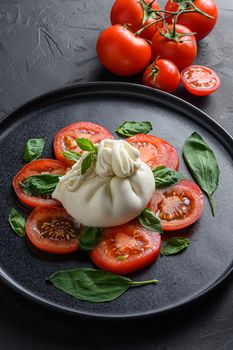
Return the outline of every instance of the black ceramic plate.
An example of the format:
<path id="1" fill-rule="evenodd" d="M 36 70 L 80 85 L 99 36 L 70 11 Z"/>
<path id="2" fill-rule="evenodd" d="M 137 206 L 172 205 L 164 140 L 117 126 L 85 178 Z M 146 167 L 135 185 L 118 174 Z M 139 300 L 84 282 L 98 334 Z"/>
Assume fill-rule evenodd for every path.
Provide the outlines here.
<path id="1" fill-rule="evenodd" d="M 215 287 L 231 272 L 233 259 L 232 209 L 233 167 L 232 157 L 233 140 L 221 127 L 205 114 L 191 105 L 171 95 L 137 85 L 118 83 L 90 83 L 59 90 L 35 99 L 7 116 L 1 123 L 0 141 L 1 161 L 1 185 L 0 208 L 1 215 L 0 264 L 0 274 L 2 279 L 20 292 L 37 301 L 51 307 L 84 316 L 117 318 L 122 317 L 137 317 L 160 313 L 191 302 Z M 204 213 L 200 220 L 182 233 L 190 236 L 191 246 L 183 253 L 176 256 L 158 258 L 154 264 L 130 276 L 135 280 L 158 278 L 161 282 L 157 285 L 150 285 L 138 288 L 132 288 L 114 302 L 96 304 L 79 301 L 57 290 L 44 280 L 52 273 L 58 270 L 92 265 L 87 255 L 81 252 L 64 258 L 37 254 L 20 238 L 12 232 L 7 221 L 8 213 L 11 206 L 19 209 L 26 217 L 29 213 L 17 201 L 11 187 L 12 178 L 23 165 L 22 156 L 23 146 L 28 139 L 41 137 L 46 139 L 46 146 L 42 157 L 53 157 L 52 142 L 57 131 L 68 124 L 82 120 L 95 122 L 107 127 L 114 135 L 114 131 L 124 120 L 150 120 L 153 125 L 153 134 L 165 139 L 174 145 L 180 155 L 184 141 L 194 131 L 199 132 L 213 149 L 218 160 L 221 171 L 221 177 L 219 187 L 213 198 L 216 206 L 216 218 L 212 217 L 209 206 L 206 200 Z M 180 168 L 186 175 L 188 173 L 181 156 Z"/>

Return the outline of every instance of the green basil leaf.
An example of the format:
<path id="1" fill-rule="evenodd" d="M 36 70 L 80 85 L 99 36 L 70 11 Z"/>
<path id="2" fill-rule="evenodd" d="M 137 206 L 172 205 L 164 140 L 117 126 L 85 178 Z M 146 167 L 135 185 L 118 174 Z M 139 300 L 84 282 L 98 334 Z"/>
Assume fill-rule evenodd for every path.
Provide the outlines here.
<path id="1" fill-rule="evenodd" d="M 89 168 L 91 168 L 95 160 L 95 158 L 96 158 L 94 153 L 93 152 L 89 153 L 82 161 L 81 168 L 81 175 L 83 175 L 87 172 Z"/>
<path id="2" fill-rule="evenodd" d="M 190 240 L 188 238 L 178 237 L 173 237 L 175 238 L 171 238 L 162 248 L 161 251 L 161 255 L 165 256 L 174 255 L 180 253 L 186 249 L 190 244 Z"/>
<path id="3" fill-rule="evenodd" d="M 129 278 L 117 275 L 101 270 L 89 268 L 76 268 L 78 269 L 65 270 L 56 272 L 47 278 L 55 287 L 64 292 L 78 299 L 91 302 L 104 302 L 111 301 L 117 298 L 123 294 L 127 289 L 133 286 L 140 285 L 144 285 L 158 282 L 157 280 L 153 280 L 137 282 L 134 282 Z"/>
<path id="4" fill-rule="evenodd" d="M 210 204 L 213 216 L 215 215 L 215 211 L 214 206 L 211 195 L 215 192 L 218 186 L 219 181 L 220 171 L 216 158 L 213 152 L 208 145 L 200 135 L 195 131 L 185 142 L 183 149 L 183 154 L 185 161 L 191 172 L 193 177 L 202 190 L 206 194 Z"/>
<path id="5" fill-rule="evenodd" d="M 88 139 L 84 138 L 78 138 L 77 137 L 76 142 L 81 150 L 86 151 L 93 152 L 97 152 L 97 150 L 93 143 Z"/>
<path id="6" fill-rule="evenodd" d="M 142 226 L 151 231 L 160 232 L 158 233 L 163 233 L 163 232 L 160 219 L 156 216 L 154 212 L 148 208 L 145 208 L 138 218 L 139 218 L 139 221 Z"/>
<path id="7" fill-rule="evenodd" d="M 39 175 L 34 175 L 29 177 L 24 181 L 19 183 L 19 184 L 24 192 L 32 196 L 38 196 L 47 194 L 51 194 L 55 189 L 59 181 L 59 178 L 63 175 L 47 174 L 43 174 Z"/>
<path id="8" fill-rule="evenodd" d="M 11 227 L 17 235 L 21 237 L 25 236 L 25 220 L 19 212 L 13 208 L 11 208 L 9 213 L 8 220 L 9 223 Z"/>
<path id="9" fill-rule="evenodd" d="M 165 188 L 169 186 L 173 185 L 177 183 L 181 180 L 184 179 L 184 175 L 180 172 L 178 172 L 172 169 L 168 168 L 167 168 L 164 166 L 158 166 L 158 167 L 152 170 L 154 176 L 156 188 L 161 189 L 161 188 Z"/>
<path id="10" fill-rule="evenodd" d="M 23 159 L 25 162 L 29 162 L 36 159 L 40 157 L 43 151 L 45 143 L 44 139 L 29 139 L 25 145 L 24 148 L 23 155 Z"/>
<path id="11" fill-rule="evenodd" d="M 82 154 L 72 151 L 65 151 L 61 153 L 66 159 L 76 162 L 80 159 L 81 155 Z"/>
<path id="12" fill-rule="evenodd" d="M 92 250 L 99 242 L 102 234 L 102 230 L 101 228 L 89 227 L 83 227 L 81 231 L 79 239 L 80 247 L 81 250 L 88 251 Z"/>
<path id="13" fill-rule="evenodd" d="M 120 136 L 124 137 L 128 137 L 133 136 L 137 134 L 146 134 L 150 132 L 153 129 L 152 126 L 151 122 L 146 121 L 138 122 L 131 121 L 131 122 L 126 121 L 118 127 L 116 131 Z"/>

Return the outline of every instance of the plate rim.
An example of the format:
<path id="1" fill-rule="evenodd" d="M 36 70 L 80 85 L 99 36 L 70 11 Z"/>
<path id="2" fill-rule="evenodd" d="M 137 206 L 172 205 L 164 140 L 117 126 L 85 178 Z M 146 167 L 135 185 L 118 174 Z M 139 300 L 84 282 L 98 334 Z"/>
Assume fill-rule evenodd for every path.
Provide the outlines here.
<path id="1" fill-rule="evenodd" d="M 207 124 L 216 128 L 213 134 L 213 127 L 208 132 L 217 138 L 233 159 L 233 138 L 228 131 L 223 128 L 220 124 L 203 111 L 189 102 L 182 99 L 174 95 L 139 84 L 134 83 L 107 81 L 97 81 L 95 82 L 88 82 L 61 87 L 47 92 L 31 99 L 23 103 L 2 117 L 0 121 L 0 127 L 5 125 L 19 113 L 22 113 L 24 109 L 30 108 L 37 104 L 43 103 L 58 98 L 59 94 L 64 94 L 64 99 L 72 94 L 77 95 L 97 94 L 99 88 L 100 93 L 107 92 L 109 95 L 116 94 L 117 89 L 120 89 L 121 94 L 125 94 L 134 96 L 136 92 L 140 93 L 145 97 L 153 99 L 161 97 L 161 104 L 165 106 L 165 100 L 169 103 L 169 107 L 178 111 L 183 110 L 185 105 L 188 109 L 185 116 L 195 121 L 206 129 Z M 0 265 L 0 278 L 6 285 L 34 303 L 42 305 L 50 309 L 79 317 L 90 319 L 113 319 L 117 320 L 122 319 L 135 319 L 153 317 L 171 312 L 195 302 L 213 291 L 223 283 L 231 274 L 233 270 L 233 258 L 232 262 L 217 280 L 205 289 L 197 294 L 182 301 L 176 303 L 172 306 L 164 307 L 155 311 L 138 312 L 124 315 L 120 314 L 110 314 L 76 310 L 66 306 L 62 306 L 37 295 L 20 285 L 7 275 Z M 204 118 L 196 119 L 189 115 L 193 111 Z M 91 91 L 81 92 L 86 89 Z M 5 130 L 0 130 L 1 135 Z"/>

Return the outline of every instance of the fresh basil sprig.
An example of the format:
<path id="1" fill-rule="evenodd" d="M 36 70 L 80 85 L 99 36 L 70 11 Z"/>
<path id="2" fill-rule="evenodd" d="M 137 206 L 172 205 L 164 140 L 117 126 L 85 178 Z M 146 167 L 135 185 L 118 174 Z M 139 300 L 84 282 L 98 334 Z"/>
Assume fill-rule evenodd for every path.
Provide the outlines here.
<path id="1" fill-rule="evenodd" d="M 89 154 L 83 158 L 81 166 L 81 175 L 85 175 L 89 168 L 91 168 L 96 159 L 97 155 L 97 147 L 95 147 L 93 143 L 88 139 L 82 138 L 78 138 L 77 137 L 76 142 L 80 148 L 81 149 L 84 151 L 90 152 L 89 153 Z"/>
<path id="2" fill-rule="evenodd" d="M 81 155 L 81 154 L 78 153 L 73 151 L 65 151 L 61 153 L 66 159 L 76 162 L 80 159 Z"/>
<path id="3" fill-rule="evenodd" d="M 89 227 L 84 227 L 81 229 L 80 238 L 79 236 L 80 249 L 85 251 L 89 251 L 93 249 L 99 242 L 102 234 L 102 230 L 101 228 Z"/>
<path id="4" fill-rule="evenodd" d="M 111 301 L 121 296 L 125 291 L 131 287 L 135 286 L 139 286 L 148 284 L 157 283 L 159 280 L 150 280 L 144 281 L 134 282 L 129 278 L 114 274 L 101 270 L 89 268 L 76 268 L 78 269 L 65 270 L 56 272 L 47 278 L 55 287 L 64 292 L 80 300 L 92 302 L 106 302 Z"/>
<path id="5" fill-rule="evenodd" d="M 166 167 L 164 166 L 158 166 L 158 167 L 152 170 L 154 176 L 156 188 L 158 189 L 165 188 L 169 186 L 173 185 L 177 183 L 181 180 L 184 179 L 184 175 L 182 173 Z"/>
<path id="6" fill-rule="evenodd" d="M 158 233 L 163 233 L 163 232 L 160 219 L 159 219 L 151 209 L 147 208 L 145 208 L 138 218 L 141 225 L 147 229 L 151 231 L 160 232 Z"/>
<path id="7" fill-rule="evenodd" d="M 128 137 L 133 136 L 137 134 L 146 134 L 150 132 L 153 128 L 151 122 L 147 121 L 138 122 L 132 121 L 130 122 L 126 121 L 117 128 L 116 132 L 117 132 L 119 136 L 124 137 Z"/>
<path id="8" fill-rule="evenodd" d="M 25 162 L 29 162 L 33 160 L 38 159 L 41 155 L 43 151 L 45 143 L 44 139 L 29 139 L 25 145 L 24 148 L 23 155 L 23 159 Z"/>
<path id="9" fill-rule="evenodd" d="M 47 194 L 51 194 L 55 189 L 59 181 L 59 178 L 63 175 L 47 174 L 41 174 L 39 175 L 32 175 L 22 182 L 19 183 L 19 184 L 24 192 L 32 196 L 38 196 Z"/>
<path id="10" fill-rule="evenodd" d="M 180 253 L 186 249 L 190 244 L 190 240 L 188 238 L 180 237 L 174 237 L 167 241 L 167 243 L 162 247 L 161 251 L 161 255 L 165 256 L 174 255 Z"/>
<path id="11" fill-rule="evenodd" d="M 13 208 L 11 208 L 9 213 L 8 220 L 9 223 L 11 227 L 17 235 L 21 237 L 25 236 L 25 220 L 19 212 Z"/>
<path id="12" fill-rule="evenodd" d="M 200 135 L 196 131 L 184 142 L 183 153 L 184 159 L 192 174 L 192 175 L 197 183 L 201 188 L 206 195 L 209 201 L 213 217 L 215 214 L 215 210 L 213 202 L 211 195 L 215 192 L 218 186 L 219 181 L 220 171 L 216 158 L 213 152 L 208 145 Z"/>

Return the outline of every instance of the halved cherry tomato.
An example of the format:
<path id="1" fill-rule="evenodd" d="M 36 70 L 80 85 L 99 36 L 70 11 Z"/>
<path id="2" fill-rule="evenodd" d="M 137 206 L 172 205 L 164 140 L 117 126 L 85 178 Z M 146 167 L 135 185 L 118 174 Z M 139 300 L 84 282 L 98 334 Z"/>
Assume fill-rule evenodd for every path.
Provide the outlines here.
<path id="1" fill-rule="evenodd" d="M 18 198 L 21 201 L 28 206 L 33 207 L 41 206 L 45 207 L 56 206 L 61 206 L 60 202 L 56 200 L 51 198 L 51 195 L 46 195 L 35 197 L 37 196 L 32 196 L 23 191 L 19 183 L 25 181 L 29 177 L 33 175 L 44 174 L 51 174 L 64 175 L 67 169 L 67 165 L 60 161 L 52 159 L 39 159 L 30 162 L 21 169 L 15 176 L 13 180 L 13 187 Z"/>
<path id="2" fill-rule="evenodd" d="M 156 59 L 159 55 L 160 58 L 167 59 L 173 62 L 177 66 L 180 71 L 188 66 L 192 64 L 197 54 L 197 49 L 196 40 L 194 35 L 190 35 L 190 29 L 182 25 L 177 24 L 175 28 L 176 28 L 176 34 L 173 38 L 173 32 L 174 26 L 170 24 L 165 27 L 160 31 L 156 32 L 152 39 L 152 59 Z"/>
<path id="3" fill-rule="evenodd" d="M 153 169 L 158 166 L 163 165 L 172 169 L 178 170 L 179 166 L 179 157 L 177 152 L 171 144 L 164 140 L 160 138 L 156 137 L 152 135 L 139 134 L 128 138 L 125 140 L 131 144 L 140 151 L 140 159 Z"/>
<path id="4" fill-rule="evenodd" d="M 109 139 L 113 139 L 113 137 L 107 129 L 100 125 L 90 122 L 80 121 L 82 122 L 77 122 L 69 125 L 60 130 L 56 135 L 54 141 L 54 150 L 56 159 L 58 159 L 64 162 L 68 165 L 73 165 L 74 162 L 64 157 L 63 152 L 66 151 L 71 151 L 79 153 L 82 153 L 76 142 L 76 138 L 86 138 L 90 140 L 94 143 L 98 143 L 102 140 L 107 138 Z"/>
<path id="5" fill-rule="evenodd" d="M 180 82 L 180 73 L 176 65 L 172 62 L 168 60 L 164 59 L 158 59 L 149 66 L 145 71 L 143 75 L 143 83 L 148 86 L 151 87 L 159 89 L 170 93 L 175 91 L 178 87 Z"/>
<path id="6" fill-rule="evenodd" d="M 56 254 L 66 254 L 71 253 L 75 251 L 79 248 L 79 242 L 80 224 L 75 221 L 65 210 L 64 208 L 58 207 L 52 207 L 48 208 L 36 207 L 32 212 L 28 218 L 26 224 L 26 234 L 29 239 L 33 245 L 42 250 L 49 253 Z"/>
<path id="7" fill-rule="evenodd" d="M 97 41 L 97 54 L 101 62 L 108 70 L 117 75 L 126 77 L 134 75 L 144 70 L 149 64 L 151 60 L 151 47 L 149 43 L 145 40 L 137 36 L 132 32 L 124 26 L 116 24 L 104 30 L 100 35 Z"/>
<path id="8" fill-rule="evenodd" d="M 214 1 L 215 0 L 195 0 L 194 5 L 200 10 L 213 17 L 212 19 L 208 17 L 200 14 L 196 12 L 188 12 L 178 15 L 177 23 L 181 24 L 188 27 L 192 32 L 196 33 L 195 36 L 197 41 L 201 40 L 209 34 L 213 29 L 216 23 L 218 16 L 218 9 Z M 184 4 L 185 6 L 185 1 L 179 3 L 173 0 L 168 0 L 165 9 L 167 11 L 177 11 L 181 7 L 185 9 Z M 187 6 L 186 10 L 194 9 L 187 0 Z M 167 20 L 168 23 L 172 23 L 172 17 Z"/>
<path id="9" fill-rule="evenodd" d="M 214 92 L 219 88 L 220 84 L 220 79 L 216 73 L 211 69 L 207 67 L 198 65 L 193 65 L 184 69 L 181 73 L 181 80 L 184 86 L 188 91 L 194 95 L 199 96 L 205 96 L 210 94 Z"/>
<path id="10" fill-rule="evenodd" d="M 161 220 L 162 227 L 164 231 L 173 231 L 177 230 L 182 229 L 192 224 L 198 220 L 202 213 L 204 206 L 204 197 L 202 192 L 198 186 L 192 181 L 187 179 L 183 179 L 177 184 L 161 190 L 156 190 L 148 206 Z"/>
<path id="11" fill-rule="evenodd" d="M 147 0 L 116 0 L 113 5 L 110 16 L 112 25 L 119 24 L 123 25 L 127 24 L 130 25 L 130 31 L 135 32 L 145 26 L 155 21 L 162 18 L 157 16 L 155 12 L 149 12 L 152 10 L 161 10 L 157 1 Z M 158 27 L 162 27 L 162 21 L 150 26 L 144 30 L 142 32 L 140 36 L 147 39 L 151 39 L 154 34 L 158 29 Z M 148 19 L 143 23 L 144 14 Z"/>
<path id="12" fill-rule="evenodd" d="M 154 262 L 160 251 L 161 245 L 161 237 L 159 233 L 150 231 L 142 227 L 136 219 L 126 224 L 114 227 L 104 229 L 102 238 L 98 245 L 89 253 L 92 260 L 99 268 L 118 274 L 126 274 L 140 269 Z"/>

